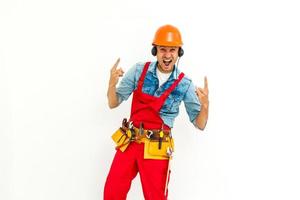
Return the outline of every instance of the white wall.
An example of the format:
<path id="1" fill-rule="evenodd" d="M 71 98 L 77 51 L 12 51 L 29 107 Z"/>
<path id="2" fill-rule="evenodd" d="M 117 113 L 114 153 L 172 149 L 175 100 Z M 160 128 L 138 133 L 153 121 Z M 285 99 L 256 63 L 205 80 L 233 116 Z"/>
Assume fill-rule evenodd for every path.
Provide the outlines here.
<path id="1" fill-rule="evenodd" d="M 107 108 L 106 91 L 110 68 L 117 58 L 121 57 L 120 65 L 126 70 L 138 61 L 154 60 L 150 53 L 153 34 L 158 26 L 168 23 L 178 26 L 182 32 L 184 43 L 185 54 L 180 63 L 180 68 L 202 87 L 204 74 L 208 76 L 210 92 L 210 114 L 207 128 L 202 134 L 189 123 L 183 105 L 174 129 L 177 150 L 173 161 L 170 188 L 170 200 L 188 199 L 193 200 L 204 199 L 208 200 L 299 199 L 300 172 L 299 153 L 299 85 L 300 49 L 299 6 L 296 1 L 269 1 L 265 0 L 243 1 L 137 1 L 56 0 L 52 1 L 22 0 L 0 1 L 0 67 L 1 170 L 0 175 L 1 199 L 24 200 L 94 200 L 102 199 L 103 186 L 114 152 L 110 136 L 119 125 L 122 118 L 129 116 L 130 100 L 113 111 Z M 133 200 L 143 199 L 138 177 L 133 183 L 128 199 Z"/>

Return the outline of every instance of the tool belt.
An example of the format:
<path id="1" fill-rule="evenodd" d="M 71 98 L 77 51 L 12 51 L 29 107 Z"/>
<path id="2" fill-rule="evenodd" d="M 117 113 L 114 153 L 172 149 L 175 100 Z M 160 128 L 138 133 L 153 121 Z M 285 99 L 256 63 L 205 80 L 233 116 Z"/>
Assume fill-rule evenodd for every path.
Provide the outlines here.
<path id="1" fill-rule="evenodd" d="M 120 149 L 123 153 L 131 142 L 144 143 L 144 159 L 170 159 L 171 155 L 174 150 L 174 142 L 170 130 L 147 130 L 143 128 L 143 124 L 141 123 L 139 128 L 133 126 L 132 122 L 127 122 L 127 119 L 123 119 L 122 126 L 111 136 L 116 145 L 116 149 Z"/>

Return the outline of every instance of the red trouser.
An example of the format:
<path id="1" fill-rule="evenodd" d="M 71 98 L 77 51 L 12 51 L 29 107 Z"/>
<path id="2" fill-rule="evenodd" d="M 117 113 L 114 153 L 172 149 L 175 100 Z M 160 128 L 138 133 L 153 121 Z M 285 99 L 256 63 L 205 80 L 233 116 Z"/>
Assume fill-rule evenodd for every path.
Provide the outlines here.
<path id="1" fill-rule="evenodd" d="M 167 174 L 168 166 L 168 160 L 160 160 L 144 159 L 144 143 L 139 144 L 133 141 L 127 148 L 124 152 L 117 150 L 109 173 L 106 182 L 104 190 L 104 200 L 125 200 L 131 185 L 131 181 L 134 179 L 139 171 L 140 175 L 145 200 L 167 200 L 167 196 L 164 195 L 165 186 Z"/>

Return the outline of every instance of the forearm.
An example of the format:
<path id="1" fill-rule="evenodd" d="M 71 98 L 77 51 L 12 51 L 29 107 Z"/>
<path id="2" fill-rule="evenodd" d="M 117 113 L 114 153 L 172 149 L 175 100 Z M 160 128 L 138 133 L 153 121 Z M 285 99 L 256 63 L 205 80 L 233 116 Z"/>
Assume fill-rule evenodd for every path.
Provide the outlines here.
<path id="1" fill-rule="evenodd" d="M 206 125 L 208 118 L 208 113 L 209 107 L 210 106 L 206 105 L 203 104 L 199 113 L 196 119 L 196 123 L 197 127 L 201 130 L 205 130 L 203 129 L 207 126 Z"/>
<path id="2" fill-rule="evenodd" d="M 107 93 L 108 101 L 109 108 L 114 108 L 118 106 L 119 104 L 118 96 L 116 92 L 116 86 L 112 85 L 109 85 Z"/>

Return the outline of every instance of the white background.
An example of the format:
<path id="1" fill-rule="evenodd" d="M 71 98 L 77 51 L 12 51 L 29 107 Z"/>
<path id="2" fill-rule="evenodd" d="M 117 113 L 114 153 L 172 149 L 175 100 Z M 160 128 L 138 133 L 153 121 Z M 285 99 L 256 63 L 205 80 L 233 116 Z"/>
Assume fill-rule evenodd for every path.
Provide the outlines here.
<path id="1" fill-rule="evenodd" d="M 110 136 L 119 125 L 123 117 L 129 117 L 130 101 L 111 111 L 107 105 L 106 93 L 110 67 L 121 56 L 120 66 L 126 71 L 136 62 L 154 60 L 150 53 L 154 32 L 159 26 L 169 23 L 178 27 L 182 32 L 185 53 L 180 62 L 180 68 L 199 86 L 203 86 L 203 77 L 207 74 L 210 91 L 210 112 L 209 121 L 204 132 L 195 129 L 189 121 L 183 105 L 175 124 L 176 152 L 173 162 L 169 196 L 171 200 L 232 200 L 277 199 L 300 200 L 300 171 L 299 153 L 300 149 L 299 108 L 300 26 L 300 8 L 296 0 L 274 1 L 261 0 L 243 1 L 197 1 L 185 0 L 148 1 L 132 0 L 128 1 L 64 0 L 41 1 L 37 0 L 1 0 L 0 5 L 0 185 L 0 200 L 102 200 L 103 187 L 114 153 L 114 149 Z M 139 177 L 137 176 L 128 195 L 129 200 L 143 200 Z"/>

